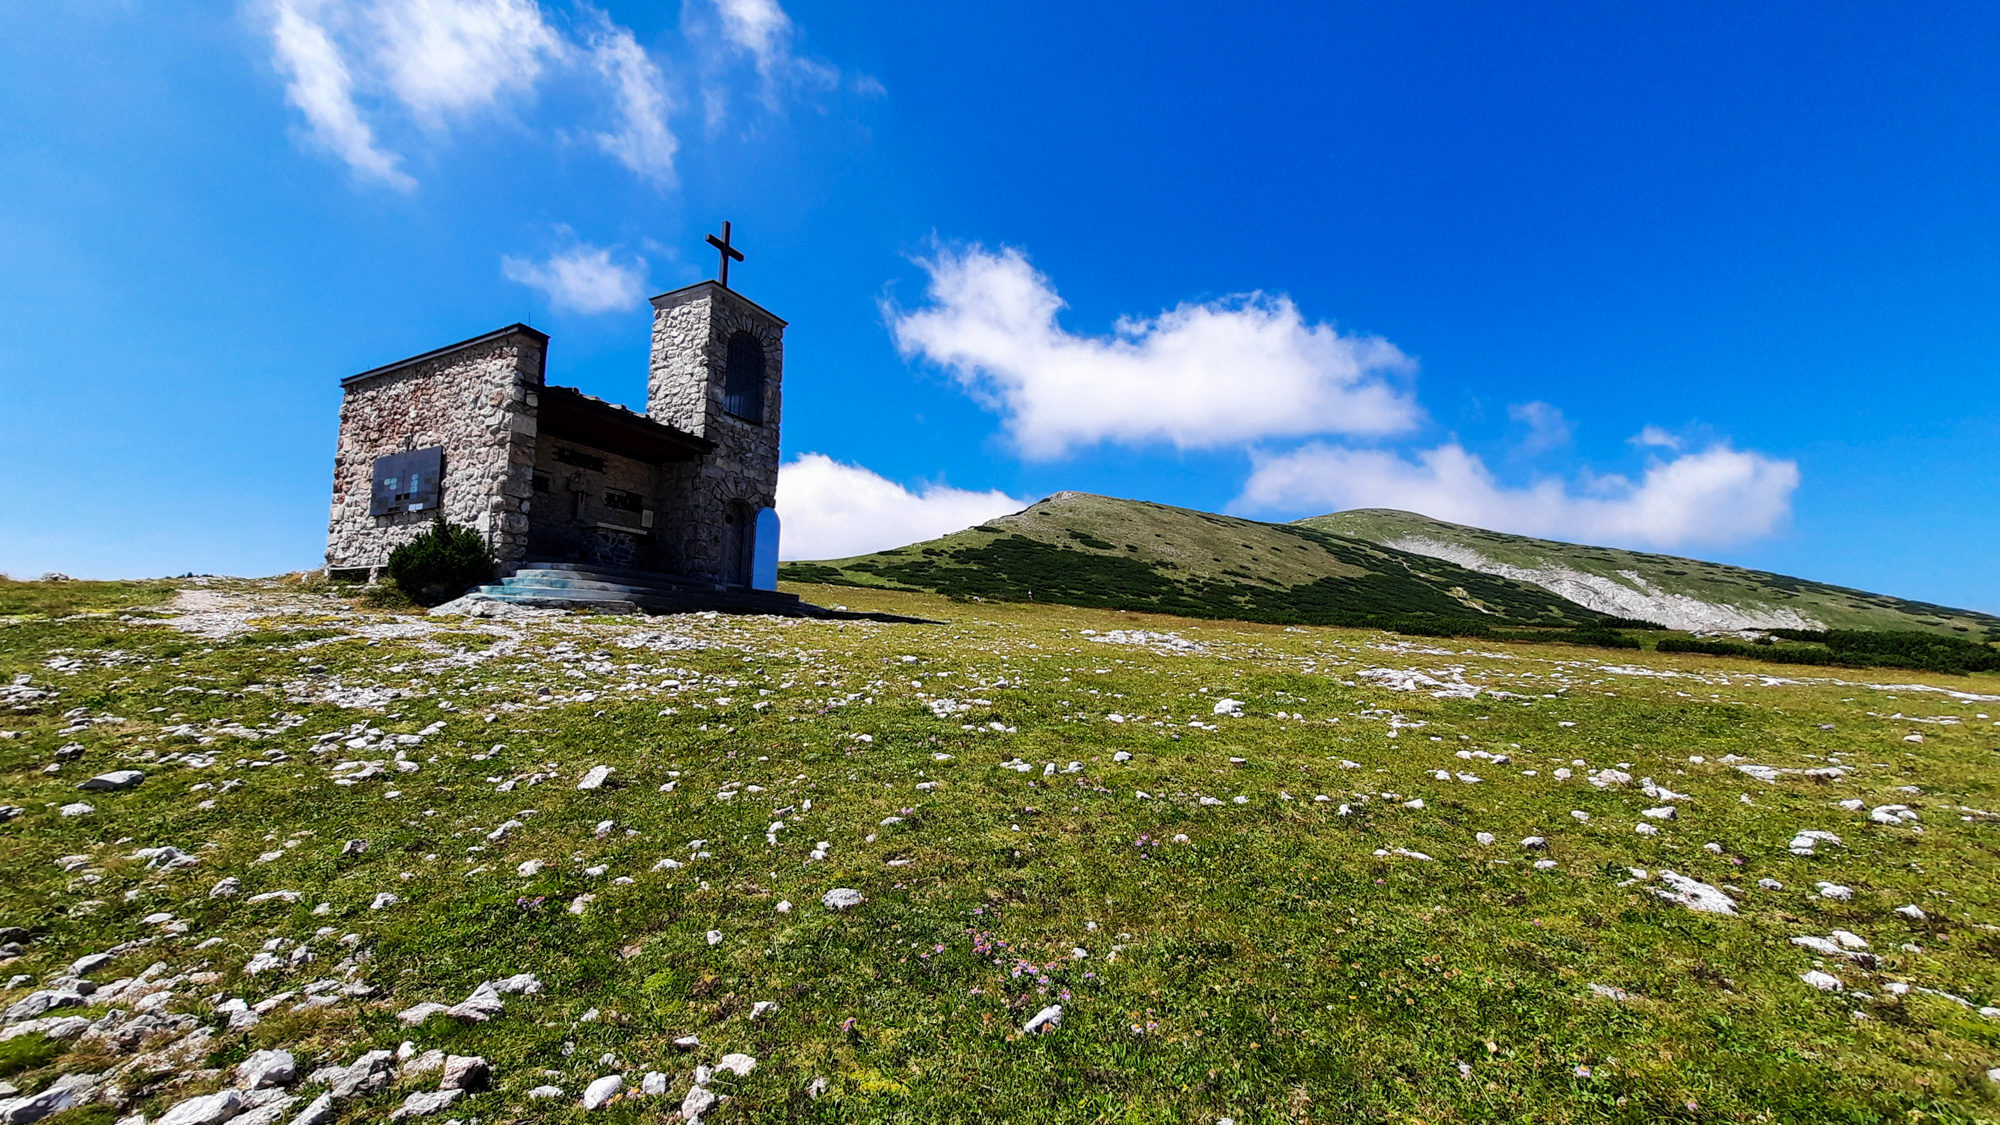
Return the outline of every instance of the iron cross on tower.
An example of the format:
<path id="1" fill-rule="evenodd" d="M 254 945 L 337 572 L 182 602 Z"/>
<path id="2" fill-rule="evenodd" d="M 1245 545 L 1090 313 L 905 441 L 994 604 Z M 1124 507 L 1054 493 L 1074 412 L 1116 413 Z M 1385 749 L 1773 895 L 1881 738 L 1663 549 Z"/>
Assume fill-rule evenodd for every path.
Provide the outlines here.
<path id="1" fill-rule="evenodd" d="M 729 264 L 732 259 L 739 262 L 744 261 L 744 254 L 731 245 L 731 223 L 725 220 L 721 237 L 711 234 L 706 237 L 707 243 L 718 248 L 720 259 L 718 281 L 724 288 L 728 288 Z"/>

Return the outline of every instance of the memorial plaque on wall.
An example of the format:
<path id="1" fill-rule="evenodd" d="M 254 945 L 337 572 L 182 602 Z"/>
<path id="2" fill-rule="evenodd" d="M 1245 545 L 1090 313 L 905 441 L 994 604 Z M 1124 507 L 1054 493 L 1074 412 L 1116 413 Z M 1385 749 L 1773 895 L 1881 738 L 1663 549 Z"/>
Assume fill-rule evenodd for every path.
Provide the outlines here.
<path id="1" fill-rule="evenodd" d="M 439 503 L 442 468 L 442 446 L 385 455 L 375 459 L 373 465 L 370 514 L 375 516 L 434 510 Z"/>

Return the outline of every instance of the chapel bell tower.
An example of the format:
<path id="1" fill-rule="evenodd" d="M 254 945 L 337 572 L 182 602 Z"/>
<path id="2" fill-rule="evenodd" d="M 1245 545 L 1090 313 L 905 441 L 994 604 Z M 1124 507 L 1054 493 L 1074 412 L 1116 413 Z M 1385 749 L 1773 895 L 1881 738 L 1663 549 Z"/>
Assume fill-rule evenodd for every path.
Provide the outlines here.
<path id="1" fill-rule="evenodd" d="M 782 397 L 783 333 L 787 323 L 727 286 L 727 263 L 743 257 L 728 241 L 728 223 L 722 238 L 708 240 L 722 252 L 720 276 L 655 297 L 647 413 L 652 419 L 715 443 L 714 453 L 690 469 L 689 509 L 679 515 L 681 552 L 688 570 L 717 574 L 733 582 L 748 582 L 761 524 L 770 523 L 769 538 L 776 540 L 775 507 Z M 775 541 L 769 553 L 775 566 Z"/>

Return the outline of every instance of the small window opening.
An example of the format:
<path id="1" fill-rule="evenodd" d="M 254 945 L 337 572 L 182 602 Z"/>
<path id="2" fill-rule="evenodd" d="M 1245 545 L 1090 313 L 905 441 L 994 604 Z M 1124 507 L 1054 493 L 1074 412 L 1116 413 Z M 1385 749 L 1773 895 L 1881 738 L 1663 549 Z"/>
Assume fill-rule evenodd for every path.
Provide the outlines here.
<path id="1" fill-rule="evenodd" d="M 762 424 L 763 410 L 766 358 L 763 342 L 747 331 L 736 331 L 728 338 L 724 384 L 724 407 L 727 412 L 752 423 Z"/>

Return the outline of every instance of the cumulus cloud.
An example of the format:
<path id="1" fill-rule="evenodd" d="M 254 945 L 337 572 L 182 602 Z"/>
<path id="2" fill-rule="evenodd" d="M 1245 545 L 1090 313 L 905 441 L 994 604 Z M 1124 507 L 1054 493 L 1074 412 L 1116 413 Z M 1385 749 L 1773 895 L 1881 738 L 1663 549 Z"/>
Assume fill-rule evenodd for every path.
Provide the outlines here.
<path id="1" fill-rule="evenodd" d="M 978 492 L 931 484 L 914 492 L 861 466 L 840 462 L 821 454 L 807 453 L 780 467 L 776 506 L 782 521 L 781 557 L 787 559 L 819 559 L 842 558 L 905 545 L 960 530 L 1027 507 L 1029 503 L 996 490 Z"/>
<path id="2" fill-rule="evenodd" d="M 1560 539 L 1659 547 L 1733 542 L 1768 534 L 1789 516 L 1791 496 L 1801 481 L 1797 464 L 1721 445 L 1652 462 L 1638 481 L 1617 475 L 1583 479 L 1578 490 L 1558 479 L 1544 479 L 1520 488 L 1501 484 L 1479 458 L 1453 442 L 1412 456 L 1314 443 L 1288 453 L 1255 456 L 1254 471 L 1232 508 L 1245 511 L 1330 511 L 1358 507 L 1399 508 L 1488 529 Z"/>
<path id="3" fill-rule="evenodd" d="M 1522 454 L 1531 455 L 1567 446 L 1573 434 L 1573 426 L 1558 408 L 1545 402 L 1532 401 L 1509 405 L 1508 412 L 1510 419 L 1527 427 L 1528 433 L 1518 447 Z"/>
<path id="4" fill-rule="evenodd" d="M 507 279 L 541 290 L 554 307 L 591 315 L 634 307 L 644 298 L 645 260 L 635 259 L 629 263 L 615 262 L 609 249 L 579 243 L 542 261 L 507 256 L 502 258 L 502 275 Z"/>
<path id="5" fill-rule="evenodd" d="M 1140 445 L 1164 442 L 1180 448 L 1210 448 L 1275 437 L 1339 434 L 1378 435 L 1407 431 L 1422 415 L 1404 384 L 1415 363 L 1392 344 L 1378 337 L 1343 335 L 1327 323 L 1309 324 L 1289 298 L 1253 293 L 1202 303 L 1184 303 L 1153 318 L 1122 318 L 1108 337 L 1067 332 L 1056 319 L 1065 302 L 1019 250 L 942 249 L 920 263 L 930 275 L 925 306 L 911 310 L 884 308 L 897 345 L 905 356 L 921 357 L 945 368 L 976 397 L 1004 414 L 1006 426 L 1025 456 L 1046 460 L 1100 442 Z"/>

